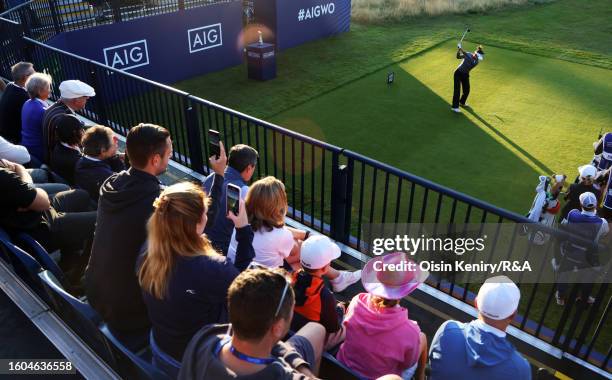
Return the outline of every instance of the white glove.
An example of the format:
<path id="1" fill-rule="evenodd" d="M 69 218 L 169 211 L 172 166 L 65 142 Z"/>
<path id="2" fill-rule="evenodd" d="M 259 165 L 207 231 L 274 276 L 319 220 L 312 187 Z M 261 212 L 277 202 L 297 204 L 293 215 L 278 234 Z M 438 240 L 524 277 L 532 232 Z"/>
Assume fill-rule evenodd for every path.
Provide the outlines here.
<path id="1" fill-rule="evenodd" d="M 459 42 L 457 46 L 459 50 L 460 49 L 462 48 L 462 44 L 460 43 Z"/>

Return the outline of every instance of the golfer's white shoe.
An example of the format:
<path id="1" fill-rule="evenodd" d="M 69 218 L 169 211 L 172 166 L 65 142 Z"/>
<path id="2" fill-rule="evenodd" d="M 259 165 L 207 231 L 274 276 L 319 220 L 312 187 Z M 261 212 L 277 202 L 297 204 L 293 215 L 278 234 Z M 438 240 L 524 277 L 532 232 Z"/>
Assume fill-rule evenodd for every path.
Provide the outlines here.
<path id="1" fill-rule="evenodd" d="M 451 108 L 452 111 L 456 113 L 461 113 L 461 110 L 458 108 Z"/>
<path id="2" fill-rule="evenodd" d="M 462 104 L 460 102 L 460 106 L 465 108 L 468 107 L 470 106 L 466 103 Z"/>

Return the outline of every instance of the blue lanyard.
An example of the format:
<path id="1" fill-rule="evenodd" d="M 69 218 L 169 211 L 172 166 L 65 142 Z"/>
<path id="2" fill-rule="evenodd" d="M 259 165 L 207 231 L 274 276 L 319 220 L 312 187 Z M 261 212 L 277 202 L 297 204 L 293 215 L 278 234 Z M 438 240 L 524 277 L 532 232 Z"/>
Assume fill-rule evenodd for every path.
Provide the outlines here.
<path id="1" fill-rule="evenodd" d="M 252 364 L 264 365 L 268 365 L 277 360 L 273 357 L 265 358 L 259 358 L 250 356 L 243 353 L 237 350 L 230 343 L 229 349 L 232 354 L 237 358 Z M 218 355 L 222 347 L 230 342 L 229 338 L 220 341 L 215 351 L 216 354 Z"/>

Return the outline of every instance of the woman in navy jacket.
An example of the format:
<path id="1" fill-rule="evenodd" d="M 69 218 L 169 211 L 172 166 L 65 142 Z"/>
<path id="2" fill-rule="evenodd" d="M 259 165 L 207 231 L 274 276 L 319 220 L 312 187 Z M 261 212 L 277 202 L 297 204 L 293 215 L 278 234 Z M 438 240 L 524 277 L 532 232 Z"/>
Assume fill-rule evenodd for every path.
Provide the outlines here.
<path id="1" fill-rule="evenodd" d="M 177 375 L 184 350 L 192 337 L 202 326 L 213 323 L 222 323 L 227 321 L 226 301 L 227 291 L 234 278 L 249 265 L 254 255 L 252 245 L 253 233 L 249 224 L 244 205 L 241 200 L 239 215 L 229 212 L 228 216 L 235 224 L 239 252 L 234 263 L 215 251 L 207 237 L 202 235 L 208 219 L 207 212 L 209 200 L 201 188 L 191 183 L 186 182 L 173 185 L 164 190 L 154 203 L 155 210 L 148 223 L 148 243 L 138 274 L 143 296 L 153 327 L 150 341 L 153 353 L 153 363 L 172 377 Z M 216 210 L 223 213 L 227 210 Z"/>

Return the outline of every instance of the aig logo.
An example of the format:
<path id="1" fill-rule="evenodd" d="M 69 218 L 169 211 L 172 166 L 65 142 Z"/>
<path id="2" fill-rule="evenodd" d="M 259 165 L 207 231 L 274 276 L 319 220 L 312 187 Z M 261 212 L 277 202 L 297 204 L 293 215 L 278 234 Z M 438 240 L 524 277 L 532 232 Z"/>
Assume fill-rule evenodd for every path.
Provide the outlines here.
<path id="1" fill-rule="evenodd" d="M 114 46 L 103 49 L 106 65 L 117 69 L 126 70 L 132 69 L 137 67 L 144 66 L 149 64 L 149 59 L 146 39 Z"/>
<path id="2" fill-rule="evenodd" d="M 189 53 L 192 53 L 217 47 L 222 45 L 222 31 L 221 22 L 216 24 L 214 24 L 188 30 Z"/>

